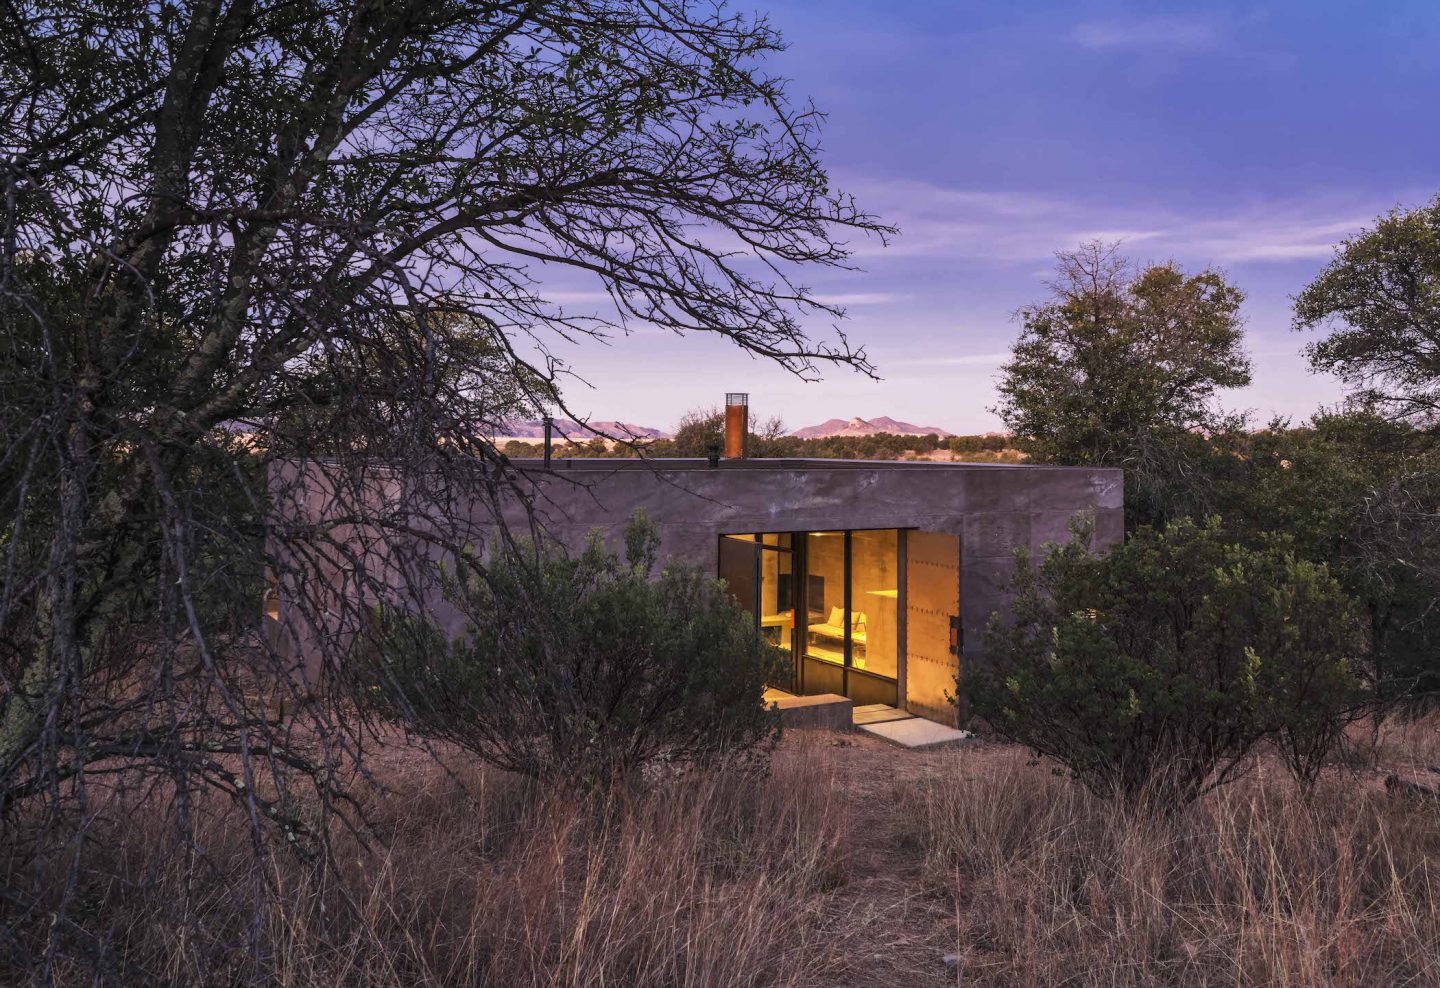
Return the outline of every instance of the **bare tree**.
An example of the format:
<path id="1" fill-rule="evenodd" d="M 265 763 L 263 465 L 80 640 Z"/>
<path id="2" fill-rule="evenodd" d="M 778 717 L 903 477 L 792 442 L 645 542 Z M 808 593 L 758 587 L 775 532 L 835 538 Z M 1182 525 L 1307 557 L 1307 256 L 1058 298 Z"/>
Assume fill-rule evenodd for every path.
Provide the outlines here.
<path id="1" fill-rule="evenodd" d="M 563 403 L 554 340 L 601 336 L 630 322 L 718 335 L 807 377 L 828 363 L 869 371 L 863 351 L 805 334 L 806 311 L 839 316 L 790 280 L 798 268 L 846 264 L 845 236 L 886 231 L 831 186 L 817 159 L 819 114 L 790 101 L 762 64 L 782 43 L 767 22 L 687 0 L 151 0 L 19 0 L 0 7 L 0 495 L 0 639 L 0 824 L 35 864 L 4 886 L 0 930 L 14 956 L 50 977 L 67 954 L 122 973 L 138 962 L 111 947 L 103 921 L 69 911 L 88 881 L 86 840 L 140 797 L 157 799 L 174 830 L 177 861 L 199 867 L 193 807 L 206 793 L 227 793 L 248 818 L 257 851 L 278 837 L 323 860 L 329 815 L 344 810 L 347 778 L 363 764 L 364 723 L 340 692 L 320 689 L 344 647 L 318 630 L 363 622 L 367 600 L 415 592 L 422 567 L 470 537 L 471 504 L 498 504 L 511 481 L 503 458 L 483 438 L 510 414 Z M 613 300 L 613 315 L 579 317 L 546 301 L 543 287 L 558 272 L 594 280 Z M 262 634 L 257 614 L 267 578 L 287 605 Z M 250 876 L 257 902 L 265 895 L 259 867 Z"/>

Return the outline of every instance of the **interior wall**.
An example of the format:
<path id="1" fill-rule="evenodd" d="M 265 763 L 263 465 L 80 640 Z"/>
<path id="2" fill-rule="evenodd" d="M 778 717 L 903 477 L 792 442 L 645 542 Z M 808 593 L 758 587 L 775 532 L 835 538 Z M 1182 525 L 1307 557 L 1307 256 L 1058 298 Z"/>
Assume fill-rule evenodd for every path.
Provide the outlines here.
<path id="1" fill-rule="evenodd" d="M 779 580 L 781 553 L 776 551 L 762 551 L 760 555 L 761 563 L 761 613 L 765 615 L 776 614 L 778 606 Z"/>
<path id="2" fill-rule="evenodd" d="M 841 532 L 811 533 L 807 536 L 808 570 L 809 577 L 820 577 L 823 582 L 810 579 L 810 586 L 818 589 L 823 586 L 823 600 L 807 599 L 807 610 L 821 622 L 827 621 L 833 607 L 844 607 L 844 538 Z M 810 598 L 817 595 L 812 592 Z"/>
<path id="3" fill-rule="evenodd" d="M 898 673 L 898 608 L 899 604 L 898 533 L 894 530 L 858 531 L 852 534 L 852 617 L 858 641 L 864 643 L 855 650 L 855 667 L 882 676 L 896 678 Z"/>
<path id="4" fill-rule="evenodd" d="M 960 537 L 954 534 L 911 530 L 907 535 L 906 562 L 907 603 L 906 608 L 906 706 L 911 712 L 942 723 L 956 724 L 959 712 L 946 698 L 946 693 L 955 694 L 960 658 L 950 651 L 951 619 L 960 615 Z"/>

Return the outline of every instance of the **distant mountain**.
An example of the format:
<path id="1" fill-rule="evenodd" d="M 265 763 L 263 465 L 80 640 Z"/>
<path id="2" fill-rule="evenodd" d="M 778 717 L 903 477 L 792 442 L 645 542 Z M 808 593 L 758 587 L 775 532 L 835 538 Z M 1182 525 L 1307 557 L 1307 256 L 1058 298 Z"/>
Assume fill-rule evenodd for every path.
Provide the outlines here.
<path id="1" fill-rule="evenodd" d="M 633 440 L 642 440 L 670 438 L 669 433 L 650 427 L 617 421 L 590 420 L 586 426 L 569 419 L 555 419 L 554 424 L 554 438 L 558 443 L 566 438 L 583 442 L 595 437 L 595 433 L 610 437 Z M 541 441 L 544 436 L 544 426 L 542 420 L 511 420 L 497 430 L 497 438 Z"/>
<path id="2" fill-rule="evenodd" d="M 938 427 L 917 425 L 885 416 L 871 419 L 853 418 L 847 420 L 835 418 L 819 424 L 798 429 L 793 432 L 794 436 L 807 439 L 840 436 L 867 436 L 880 434 L 907 435 L 918 435 L 935 434 L 942 437 L 947 437 L 953 434 Z"/>

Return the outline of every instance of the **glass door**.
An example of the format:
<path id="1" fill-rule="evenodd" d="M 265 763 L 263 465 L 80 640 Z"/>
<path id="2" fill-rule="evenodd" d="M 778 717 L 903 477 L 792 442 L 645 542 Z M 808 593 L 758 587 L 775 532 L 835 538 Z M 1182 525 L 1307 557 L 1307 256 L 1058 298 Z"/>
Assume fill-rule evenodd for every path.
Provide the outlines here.
<path id="1" fill-rule="evenodd" d="M 759 545 L 759 626 L 761 634 L 773 645 L 784 652 L 793 675 L 796 631 L 795 602 L 798 593 L 796 583 L 797 570 L 791 535 L 787 533 L 762 534 Z"/>
<path id="2" fill-rule="evenodd" d="M 851 531 L 849 541 L 849 596 L 851 647 L 845 694 L 853 699 L 856 705 L 881 704 L 896 706 L 898 702 L 899 642 L 901 588 L 899 558 L 900 531 L 890 530 Z"/>
<path id="3" fill-rule="evenodd" d="M 797 567 L 790 533 L 724 535 L 720 538 L 719 573 L 735 601 L 754 617 L 756 629 L 768 642 L 781 650 L 789 661 L 782 681 L 771 684 L 788 691 L 797 691 L 793 658 L 795 648 L 796 628 Z"/>
<path id="4" fill-rule="evenodd" d="M 810 532 L 803 535 L 803 625 L 797 637 L 803 642 L 802 689 L 807 694 L 834 693 L 850 697 L 857 705 L 898 704 L 902 584 L 899 561 L 901 533 L 891 530 Z"/>
<path id="5" fill-rule="evenodd" d="M 790 682 L 775 684 L 803 694 L 833 693 L 849 697 L 859 706 L 874 704 L 898 705 L 900 655 L 906 614 L 902 532 L 890 529 L 724 535 L 720 541 L 720 574 L 739 603 L 753 616 L 758 633 L 791 657 Z"/>

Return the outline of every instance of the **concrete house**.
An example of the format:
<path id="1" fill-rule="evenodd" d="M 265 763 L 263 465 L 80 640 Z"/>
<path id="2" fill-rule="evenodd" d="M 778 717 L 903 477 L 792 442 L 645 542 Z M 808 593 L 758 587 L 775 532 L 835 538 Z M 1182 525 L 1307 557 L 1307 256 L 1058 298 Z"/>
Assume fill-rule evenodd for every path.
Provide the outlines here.
<path id="1" fill-rule="evenodd" d="M 690 562 L 723 578 L 763 635 L 791 656 L 791 681 L 772 685 L 781 703 L 832 705 L 840 719 L 897 718 L 912 716 L 954 726 L 959 711 L 947 698 L 966 664 L 979 656 L 984 626 L 993 612 L 1003 612 L 1016 549 L 1067 539 L 1070 520 L 1081 511 L 1094 515 L 1096 546 L 1112 545 L 1123 535 L 1123 487 L 1121 470 L 1001 464 L 748 458 L 745 454 L 746 396 L 730 395 L 724 454 L 700 459 L 512 459 L 519 485 L 528 489 L 537 523 L 564 545 L 578 549 L 591 532 L 617 533 L 636 508 L 643 508 L 661 532 L 660 558 Z"/>
<path id="2" fill-rule="evenodd" d="M 578 459 L 513 461 L 536 491 L 536 504 L 547 530 L 574 547 L 591 531 L 619 529 L 637 506 L 645 510 L 661 532 L 660 556 L 688 561 L 725 579 L 733 595 L 753 616 L 760 633 L 791 655 L 792 680 L 775 686 L 790 695 L 844 698 L 876 715 L 883 707 L 953 725 L 958 709 L 947 700 L 965 663 L 978 656 L 988 616 L 1007 607 L 1005 587 L 1014 570 L 1014 550 L 1067 539 L 1070 520 L 1080 511 L 1094 514 L 1096 546 L 1109 546 L 1123 537 L 1123 483 L 1121 470 L 1024 465 L 810 459 L 752 459 L 745 456 L 746 397 L 728 396 L 724 456 L 707 459 Z"/>

